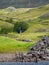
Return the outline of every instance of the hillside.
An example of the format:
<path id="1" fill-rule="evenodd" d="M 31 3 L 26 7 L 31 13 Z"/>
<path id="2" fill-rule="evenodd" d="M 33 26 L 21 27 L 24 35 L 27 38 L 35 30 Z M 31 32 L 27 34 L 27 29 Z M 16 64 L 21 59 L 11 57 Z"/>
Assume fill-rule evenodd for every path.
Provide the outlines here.
<path id="1" fill-rule="evenodd" d="M 18 41 L 15 40 L 7 37 L 1 36 L 0 37 L 0 53 L 11 53 L 15 52 L 13 53 L 18 52 L 21 50 L 22 51 L 28 51 L 29 47 L 30 45 L 31 47 L 32 43 L 28 44 L 30 43 L 26 43 Z"/>
<path id="2" fill-rule="evenodd" d="M 7 38 L 4 38 L 5 37 L 11 38 L 9 39 L 7 40 L 10 40 L 9 42 L 10 43 L 9 46 L 11 46 L 9 50 L 11 50 L 11 49 L 15 51 L 18 49 L 19 51 L 21 49 L 21 52 L 23 48 L 24 51 L 29 49 L 29 45 L 28 47 L 29 44 L 31 47 L 32 44 L 37 42 L 42 36 L 47 35 L 49 36 L 49 4 L 47 5 L 46 5 L 34 8 L 17 8 L 17 9 L 13 7 L 9 7 L 4 9 L 0 9 L 0 31 L 2 28 L 6 28 L 6 30 L 10 30 L 12 32 L 10 32 L 7 34 L 0 34 L 1 37 L 2 36 L 4 36 L 2 37 L 1 38 L 0 36 L 0 39 L 2 40 L 2 38 L 3 38 L 3 43 L 2 41 L 1 42 L 0 40 L 0 49 L 1 47 L 2 49 L 1 52 L 3 51 L 3 48 L 4 48 L 5 52 L 8 50 L 6 50 L 8 44 L 7 42 L 9 41 L 4 42 L 6 39 Z M 24 32 L 20 34 L 16 33 L 18 32 L 13 32 L 12 30 L 14 25 L 16 22 L 21 22 L 19 21 L 27 22 L 29 26 L 28 29 Z M 6 43 L 3 47 L 2 47 L 1 46 L 1 44 L 3 44 Z M 6 20 L 10 20 L 12 18 L 13 21 L 10 21 L 10 22 Z M 14 45 L 12 44 L 15 43 L 15 46 L 14 47 L 10 45 Z M 28 41 L 32 41 L 30 42 L 28 44 Z M 12 41 L 10 39 L 14 40 Z M 6 48 L 4 47 L 4 46 L 6 46 Z M 23 45 L 24 44 L 26 45 Z M 21 44 L 21 47 L 20 46 Z"/>
<path id="3" fill-rule="evenodd" d="M 19 7 L 23 8 L 34 7 L 35 7 L 43 5 L 49 4 L 49 0 L 0 0 L 0 9 L 9 7 L 10 6 L 16 7 L 17 8 L 21 8 Z"/>
<path id="4" fill-rule="evenodd" d="M 18 9 L 16 9 L 14 8 L 15 11 L 13 11 L 13 10 L 11 11 L 11 7 L 5 8 L 5 9 L 0 10 L 0 22 L 2 23 L 0 24 L 0 29 L 1 27 L 6 27 L 6 24 L 9 25 L 10 28 L 12 28 L 14 25 L 15 22 L 19 21 L 20 22 L 21 21 L 27 22 L 29 24 L 29 27 L 28 30 L 21 34 L 20 38 L 23 38 L 24 37 L 25 39 L 32 39 L 33 40 L 33 37 L 32 38 L 30 34 L 32 34 L 32 35 L 36 33 L 38 36 L 40 33 L 44 35 L 43 33 L 45 32 L 45 34 L 47 34 L 47 32 L 49 32 L 49 5 L 45 5 L 45 6 L 37 7 L 37 8 L 18 8 Z M 9 23 L 9 22 L 6 22 L 6 20 L 11 18 L 13 19 L 13 22 Z M 19 37 L 19 34 L 18 37 Z M 26 34 L 28 34 L 26 35 Z M 27 35 L 29 35 L 27 36 Z M 35 14 L 36 13 L 36 14 Z M 6 24 L 5 23 L 6 23 Z M 5 25 L 4 25 L 5 24 Z M 10 24 L 10 25 L 9 24 Z M 7 28 L 8 28 L 8 27 Z M 38 34 L 39 33 L 39 34 Z M 17 36 L 17 35 L 16 35 Z M 28 37 L 29 36 L 29 37 Z"/>

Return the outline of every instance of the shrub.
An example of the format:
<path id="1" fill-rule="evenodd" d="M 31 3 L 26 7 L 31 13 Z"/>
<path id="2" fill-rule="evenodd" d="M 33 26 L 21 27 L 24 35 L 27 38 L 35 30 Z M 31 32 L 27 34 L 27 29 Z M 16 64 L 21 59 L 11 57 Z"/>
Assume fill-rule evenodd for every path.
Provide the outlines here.
<path id="1" fill-rule="evenodd" d="M 13 31 L 13 27 L 14 25 L 10 23 L 6 22 L 4 22 L 0 21 L 0 34 L 6 34 Z"/>
<path id="2" fill-rule="evenodd" d="M 18 33 L 21 33 L 27 30 L 28 28 L 28 23 L 24 22 L 16 22 L 14 26 L 14 31 Z"/>
<path id="3" fill-rule="evenodd" d="M 12 29 L 10 28 L 1 28 L 0 33 L 1 34 L 9 34 L 7 33 L 12 32 Z"/>

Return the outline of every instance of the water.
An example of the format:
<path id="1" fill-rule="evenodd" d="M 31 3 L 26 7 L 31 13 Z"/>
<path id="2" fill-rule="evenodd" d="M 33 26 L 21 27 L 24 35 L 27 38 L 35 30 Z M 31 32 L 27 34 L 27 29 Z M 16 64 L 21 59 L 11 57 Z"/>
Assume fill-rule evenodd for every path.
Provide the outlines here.
<path id="1" fill-rule="evenodd" d="M 46 62 L 42 61 L 44 62 L 36 62 L 38 63 L 34 62 L 0 62 L 0 65 L 49 65 L 49 61 L 44 61 Z"/>

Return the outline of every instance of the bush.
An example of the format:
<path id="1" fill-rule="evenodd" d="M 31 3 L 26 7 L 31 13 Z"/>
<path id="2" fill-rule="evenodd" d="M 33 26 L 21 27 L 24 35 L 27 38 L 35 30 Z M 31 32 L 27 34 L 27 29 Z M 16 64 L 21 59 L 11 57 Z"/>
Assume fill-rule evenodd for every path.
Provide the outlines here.
<path id="1" fill-rule="evenodd" d="M 1 28 L 0 33 L 1 34 L 9 34 L 7 33 L 12 32 L 12 28 Z"/>
<path id="2" fill-rule="evenodd" d="M 0 34 L 6 34 L 12 32 L 13 30 L 14 25 L 10 23 L 6 22 L 4 22 L 0 21 Z"/>
<path id="3" fill-rule="evenodd" d="M 14 26 L 14 31 L 18 33 L 21 33 L 27 30 L 28 28 L 28 24 L 25 22 L 16 22 Z"/>
<path id="4" fill-rule="evenodd" d="M 13 32 L 13 30 L 14 24 L 9 23 L 4 21 L 0 21 L 0 34 L 6 34 L 12 32 Z"/>

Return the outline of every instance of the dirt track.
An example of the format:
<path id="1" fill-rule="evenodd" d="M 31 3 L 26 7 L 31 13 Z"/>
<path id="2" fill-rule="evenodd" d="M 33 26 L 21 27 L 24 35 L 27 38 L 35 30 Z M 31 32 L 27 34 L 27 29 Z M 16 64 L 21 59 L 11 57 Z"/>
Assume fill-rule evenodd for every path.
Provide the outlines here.
<path id="1" fill-rule="evenodd" d="M 0 62 L 10 62 L 15 61 L 15 54 L 7 54 L 3 53 L 1 54 L 0 52 Z"/>

